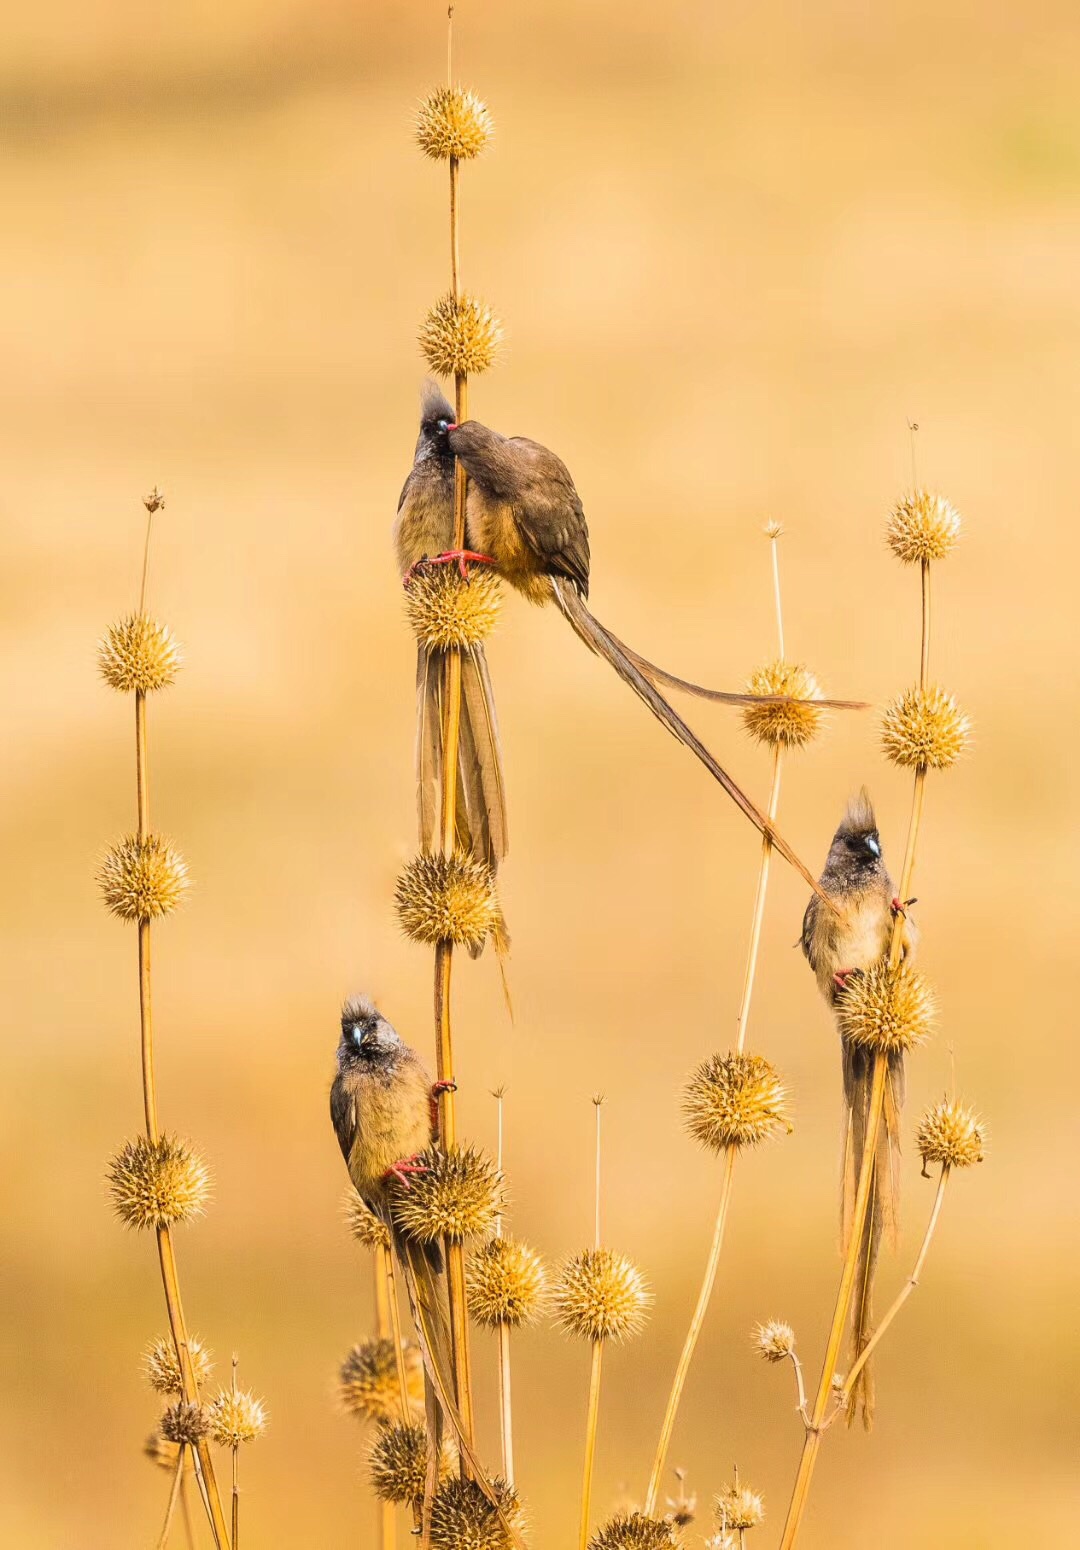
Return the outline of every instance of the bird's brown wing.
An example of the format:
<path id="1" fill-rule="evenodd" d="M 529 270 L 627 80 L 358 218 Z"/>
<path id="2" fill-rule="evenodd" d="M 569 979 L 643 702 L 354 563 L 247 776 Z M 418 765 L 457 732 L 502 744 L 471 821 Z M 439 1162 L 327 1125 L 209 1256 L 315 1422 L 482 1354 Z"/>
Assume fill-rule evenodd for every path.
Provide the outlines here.
<path id="1" fill-rule="evenodd" d="M 818 915 L 819 902 L 816 895 L 812 895 L 804 913 L 799 943 L 812 969 L 816 972 L 817 968 L 816 954 L 814 946 Z"/>
<path id="2" fill-rule="evenodd" d="M 553 452 L 528 438 L 509 438 L 507 446 L 513 449 L 519 484 L 512 501 L 515 517 L 521 533 L 548 573 L 567 577 L 586 598 L 589 588 L 590 553 L 588 529 L 582 504 L 568 469 Z"/>
<path id="3" fill-rule="evenodd" d="M 344 1158 L 348 1166 L 357 1131 L 357 1117 L 355 1100 L 338 1076 L 333 1083 L 330 1093 L 330 1110 L 332 1122 Z"/>

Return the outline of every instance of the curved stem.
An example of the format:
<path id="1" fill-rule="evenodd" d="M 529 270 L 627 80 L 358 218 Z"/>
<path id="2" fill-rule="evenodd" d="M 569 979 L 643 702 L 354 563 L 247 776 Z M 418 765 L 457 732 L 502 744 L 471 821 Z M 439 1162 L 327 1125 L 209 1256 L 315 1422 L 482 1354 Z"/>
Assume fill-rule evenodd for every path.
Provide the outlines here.
<path id="1" fill-rule="evenodd" d="M 592 1352 L 589 1393 L 586 1426 L 579 1536 L 579 1550 L 587 1550 L 593 1476 L 599 1409 L 600 1390 L 604 1341 L 598 1340 L 592 1343 Z"/>
<path id="2" fill-rule="evenodd" d="M 737 1050 L 741 1052 L 745 1046 L 747 1025 L 756 974 L 773 847 L 770 837 L 766 834 L 763 838 L 753 912 L 751 930 L 743 988 L 737 1019 Z M 770 822 L 774 822 L 777 816 L 782 770 L 782 747 L 778 744 L 774 749 L 773 769 L 767 811 Z"/>
<path id="3" fill-rule="evenodd" d="M 179 1497 L 183 1474 L 186 1449 L 182 1443 L 178 1452 L 164 1520 L 157 1544 L 157 1550 L 165 1550 L 168 1540 L 172 1522 Z"/>

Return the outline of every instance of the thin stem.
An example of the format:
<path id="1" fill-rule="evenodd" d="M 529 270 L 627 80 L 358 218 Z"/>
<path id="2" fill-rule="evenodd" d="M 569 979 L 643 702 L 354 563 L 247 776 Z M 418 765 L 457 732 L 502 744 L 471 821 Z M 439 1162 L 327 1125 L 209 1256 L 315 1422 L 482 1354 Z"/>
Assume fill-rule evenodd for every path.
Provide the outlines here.
<path id="1" fill-rule="evenodd" d="M 407 1373 L 401 1327 L 396 1282 L 396 1273 L 392 1254 L 389 1248 L 381 1246 L 377 1252 L 381 1262 L 396 1362 L 398 1378 L 400 1407 L 403 1424 L 409 1425 L 411 1418 Z"/>
<path id="2" fill-rule="evenodd" d="M 455 6 L 450 4 L 447 11 L 448 22 L 447 37 L 447 82 L 448 86 L 452 85 L 453 29 L 453 21 Z"/>
<path id="3" fill-rule="evenodd" d="M 796 1352 L 792 1350 L 789 1354 L 794 1370 L 797 1384 L 798 1410 L 805 1424 L 809 1421 L 807 1409 L 807 1402 L 802 1364 Z"/>
<path id="4" fill-rule="evenodd" d="M 594 1248 L 599 1249 L 601 1245 L 601 1187 L 602 1181 L 601 1170 L 602 1154 L 601 1141 L 602 1137 L 601 1124 L 601 1112 L 604 1101 L 602 1094 L 593 1099 L 595 1114 L 595 1169 L 594 1192 Z"/>
<path id="5" fill-rule="evenodd" d="M 743 990 L 737 1017 L 737 1051 L 742 1052 L 745 1046 L 747 1025 L 756 974 L 773 847 L 770 837 L 765 834 L 762 844 Z M 778 744 L 774 748 L 772 776 L 768 804 L 768 816 L 771 822 L 776 820 L 780 791 L 783 753 L 782 746 Z"/>
<path id="6" fill-rule="evenodd" d="M 239 1444 L 235 1442 L 232 1447 L 232 1505 L 231 1528 L 231 1550 L 238 1550 L 239 1542 L 239 1521 L 240 1499 L 238 1466 Z M 238 1392 L 238 1357 L 235 1353 L 232 1358 L 232 1377 L 231 1386 L 234 1403 Z"/>
<path id="7" fill-rule="evenodd" d="M 781 661 L 786 659 L 780 578 L 778 541 L 781 534 L 779 526 L 775 525 L 769 528 L 773 583 L 774 599 L 777 627 L 779 657 Z"/>
<path id="8" fill-rule="evenodd" d="M 690 1367 L 714 1288 L 730 1205 L 737 1149 L 729 1146 L 726 1150 L 720 1198 L 711 1246 L 700 1290 L 678 1363 L 664 1416 L 646 1496 L 645 1511 L 648 1516 L 654 1514 L 661 1482 L 683 1392 Z"/>
<path id="9" fill-rule="evenodd" d="M 504 1162 L 504 1103 L 505 1089 L 501 1087 L 491 1094 L 497 1101 L 497 1153 L 496 1162 L 498 1175 L 502 1177 Z M 496 1215 L 494 1229 L 494 1236 L 501 1239 L 503 1224 L 501 1209 Z"/>
<path id="10" fill-rule="evenodd" d="M 601 1376 L 604 1340 L 597 1340 L 592 1343 L 592 1353 L 585 1441 L 579 1538 L 579 1550 L 587 1550 L 593 1476 L 599 1408 Z"/>
<path id="11" fill-rule="evenodd" d="M 150 503 L 154 498 L 150 497 L 147 502 L 148 516 L 145 537 L 139 601 L 139 615 L 144 614 L 148 579 L 151 542 L 154 513 L 158 506 Z"/>
<path id="12" fill-rule="evenodd" d="M 182 1519 L 184 1527 L 187 1550 L 195 1550 L 195 1539 L 188 1488 L 188 1481 L 189 1467 L 186 1463 L 182 1476 L 180 1492 L 180 1503 Z"/>
<path id="13" fill-rule="evenodd" d="M 498 1327 L 498 1364 L 500 1391 L 500 1422 L 503 1477 L 512 1488 L 515 1483 L 510 1346 L 510 1326 L 502 1322 Z"/>
<path id="14" fill-rule="evenodd" d="M 185 1445 L 181 1444 L 179 1448 L 164 1520 L 157 1544 L 157 1550 L 165 1550 L 167 1543 L 175 1511 L 180 1494 L 186 1450 Z"/>

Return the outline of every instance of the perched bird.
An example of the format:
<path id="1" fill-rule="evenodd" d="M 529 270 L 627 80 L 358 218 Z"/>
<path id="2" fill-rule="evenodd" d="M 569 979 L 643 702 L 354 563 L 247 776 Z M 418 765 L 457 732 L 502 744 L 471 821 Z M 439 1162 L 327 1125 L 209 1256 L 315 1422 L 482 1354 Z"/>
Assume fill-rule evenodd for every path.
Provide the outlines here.
<path id="1" fill-rule="evenodd" d="M 802 924 L 801 945 L 827 1004 L 835 1010 L 851 977 L 881 961 L 890 950 L 894 922 L 900 914 L 904 956 L 913 953 L 918 938 L 886 867 L 874 810 L 865 787 L 850 801 L 833 839 L 819 885 L 834 909 L 825 909 L 816 893 L 808 903 Z M 898 1222 L 900 1142 L 900 1116 L 904 1099 L 905 1076 L 902 1052 L 889 1053 L 883 1122 L 878 1132 L 873 1183 L 854 1291 L 852 1334 L 853 1360 L 860 1354 L 872 1332 L 872 1287 L 883 1231 L 895 1239 Z M 848 1244 L 855 1193 L 862 1164 L 874 1058 L 872 1051 L 842 1039 L 843 1087 L 846 1110 L 842 1210 L 844 1245 Z M 873 1416 L 873 1389 L 869 1362 L 858 1376 L 857 1396 L 868 1429 Z"/>
<path id="2" fill-rule="evenodd" d="M 787 841 L 720 765 L 657 689 L 653 680 L 662 678 L 695 691 L 697 687 L 663 673 L 624 645 L 593 616 L 586 605 L 590 574 L 589 534 L 582 504 L 568 469 L 553 452 L 526 437 L 507 438 L 472 419 L 447 428 L 448 447 L 468 472 L 467 528 L 468 558 L 487 560 L 503 578 L 535 604 L 555 603 L 585 644 L 609 663 L 670 732 L 696 755 L 742 811 L 816 890 L 817 883 Z M 750 697 L 705 691 L 710 696 L 745 704 Z"/>
<path id="3" fill-rule="evenodd" d="M 455 840 L 460 851 L 496 870 L 508 852 L 508 825 L 500 743 L 493 691 L 482 642 L 461 650 L 461 714 L 459 734 Z M 403 580 L 410 578 L 423 563 L 450 550 L 454 535 L 454 458 L 447 435 L 455 414 L 436 383 L 429 377 L 422 387 L 420 428 L 411 469 L 400 496 L 393 532 L 397 560 Z M 418 643 L 416 772 L 421 849 L 436 850 L 440 841 L 443 709 L 446 652 Z M 509 944 L 505 928 L 494 936 L 497 950 Z M 477 956 L 482 944 L 471 951 Z"/>

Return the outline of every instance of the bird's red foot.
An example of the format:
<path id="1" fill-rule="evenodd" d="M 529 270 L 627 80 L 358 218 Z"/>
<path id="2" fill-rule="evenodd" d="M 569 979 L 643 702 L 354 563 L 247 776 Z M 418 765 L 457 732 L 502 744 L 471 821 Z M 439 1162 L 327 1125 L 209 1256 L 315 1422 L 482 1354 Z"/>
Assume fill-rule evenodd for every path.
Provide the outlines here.
<path id="1" fill-rule="evenodd" d="M 455 1080 L 439 1080 L 432 1084 L 431 1092 L 433 1097 L 438 1098 L 444 1093 L 458 1091 L 458 1085 Z"/>
<path id="2" fill-rule="evenodd" d="M 491 557 L 481 553 L 465 549 L 446 551 L 424 562 L 430 565 L 457 563 L 462 580 L 468 581 L 467 564 L 474 564 L 495 565 L 495 560 Z"/>
<path id="3" fill-rule="evenodd" d="M 427 555 L 423 555 L 407 569 L 402 579 L 403 588 L 408 589 L 418 573 L 432 563 Z"/>
<path id="4" fill-rule="evenodd" d="M 916 898 L 910 898 L 905 901 L 901 901 L 898 895 L 891 900 L 891 910 L 894 915 L 906 915 L 907 909 L 911 906 L 918 902 Z"/>
<path id="5" fill-rule="evenodd" d="M 853 970 L 842 970 L 837 972 L 832 976 L 835 984 L 840 991 L 845 991 L 847 987 L 847 982 L 850 977 L 855 971 Z"/>
<path id="6" fill-rule="evenodd" d="M 427 1165 L 419 1161 L 422 1153 L 417 1153 L 396 1163 L 384 1172 L 383 1178 L 388 1181 L 395 1179 L 404 1189 L 411 1189 L 410 1175 L 424 1174 L 430 1171 Z"/>

